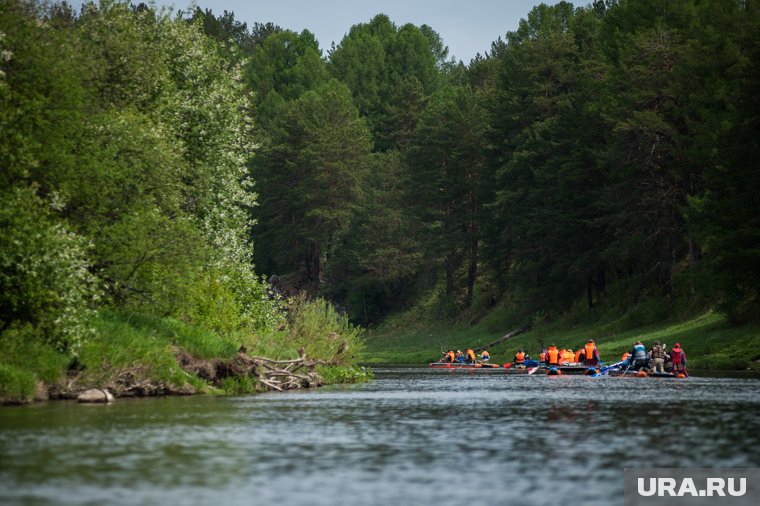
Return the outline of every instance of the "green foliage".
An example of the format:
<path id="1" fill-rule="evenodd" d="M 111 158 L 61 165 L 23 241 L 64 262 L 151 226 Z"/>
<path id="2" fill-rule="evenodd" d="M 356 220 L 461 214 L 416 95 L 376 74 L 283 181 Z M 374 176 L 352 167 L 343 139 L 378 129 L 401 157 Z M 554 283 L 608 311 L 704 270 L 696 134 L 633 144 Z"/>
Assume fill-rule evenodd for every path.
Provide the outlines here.
<path id="1" fill-rule="evenodd" d="M 98 327 L 100 338 L 122 334 L 127 335 L 131 333 L 142 336 L 146 339 L 161 340 L 168 344 L 186 351 L 196 358 L 229 358 L 235 355 L 240 344 L 235 341 L 234 337 L 226 337 L 202 327 L 190 325 L 171 318 L 161 318 L 145 314 L 136 313 L 103 311 L 99 314 Z"/>
<path id="2" fill-rule="evenodd" d="M 364 346 L 363 329 L 355 326 L 349 322 L 348 315 L 339 313 L 332 305 L 323 299 L 318 299 L 311 301 L 301 298 L 291 300 L 289 307 L 289 342 L 292 346 L 305 349 L 307 356 L 336 361 L 340 365 L 349 365 L 354 363 Z"/>
<path id="3" fill-rule="evenodd" d="M 418 226 L 410 216 L 410 212 L 404 201 L 406 168 L 400 153 L 396 152 L 373 153 L 369 160 L 363 185 L 364 190 L 348 231 L 341 242 L 329 267 L 328 276 L 331 282 L 329 293 L 332 297 L 345 301 L 350 316 L 365 325 L 377 322 L 390 312 L 404 308 L 413 294 L 412 288 L 421 262 L 420 246 L 416 238 Z"/>
<path id="4" fill-rule="evenodd" d="M 163 381 L 179 386 L 185 383 L 186 377 L 181 373 L 168 339 L 160 333 L 119 321 L 107 316 L 96 320 L 95 325 L 98 337 L 88 342 L 82 349 L 79 359 L 84 375 L 81 380 L 83 384 L 104 385 L 124 373 L 131 373 L 144 380 Z"/>
<path id="5" fill-rule="evenodd" d="M 374 375 L 371 369 L 365 367 L 355 366 L 318 366 L 318 372 L 326 384 L 359 383 L 367 382 L 372 380 Z"/>
<path id="6" fill-rule="evenodd" d="M 408 199 L 416 217 L 423 225 L 421 236 L 426 258 L 445 275 L 445 296 L 454 296 L 457 270 L 464 264 L 467 269 L 465 307 L 471 304 L 477 273 L 483 195 L 485 190 L 482 184 L 487 168 L 487 124 L 483 122 L 485 111 L 476 92 L 470 87 L 445 88 L 434 96 L 421 118 L 408 154 L 408 164 L 413 168 L 408 179 Z"/>
<path id="7" fill-rule="evenodd" d="M 288 321 L 279 330 L 272 332 L 250 343 L 249 353 L 281 359 L 292 359 L 298 356 L 299 349 L 303 348 L 308 357 L 332 362 L 341 366 L 354 366 L 364 346 L 364 330 L 350 323 L 348 315 L 338 312 L 333 305 L 321 298 L 310 300 L 303 294 L 288 300 Z"/>
<path id="8" fill-rule="evenodd" d="M 254 50 L 251 58 L 245 68 L 246 79 L 249 87 L 255 90 L 257 117 L 262 125 L 267 126 L 276 117 L 284 103 L 297 99 L 307 91 L 314 90 L 328 81 L 329 75 L 316 39 L 310 32 L 305 30 L 299 34 L 289 31 L 281 31 L 266 38 L 261 45 Z"/>
<path id="9" fill-rule="evenodd" d="M 221 381 L 221 389 L 225 394 L 236 395 L 250 394 L 258 391 L 259 389 L 257 382 L 252 377 L 237 377 L 235 378 L 226 378 Z"/>
<path id="10" fill-rule="evenodd" d="M 0 342 L 2 346 L 3 352 L 0 362 L 28 372 L 34 375 L 35 379 L 49 384 L 53 383 L 59 379 L 71 360 L 70 356 L 43 342 L 38 336 L 39 330 L 28 324 L 24 326 L 7 328 L 0 335 Z"/>
<path id="11" fill-rule="evenodd" d="M 416 306 L 408 315 L 478 323 L 482 332 L 498 332 L 513 321 L 589 325 L 596 321 L 613 322 L 618 330 L 717 307 L 735 323 L 755 320 L 760 312 L 760 233 L 753 200 L 760 187 L 757 175 L 760 11 L 753 2 L 623 0 L 576 8 L 566 2 L 534 7 L 518 27 L 465 67 L 448 60 L 444 40 L 428 26 L 396 25 L 385 14 L 353 27 L 325 60 L 313 35 L 256 24 L 250 29 L 227 12 L 220 16 L 196 8 L 188 21 L 122 2 L 87 4 L 78 16 L 66 5 L 0 0 L 0 229 L 0 332 L 72 354 L 90 345 L 90 368 L 99 357 L 137 367 L 101 341 L 89 341 L 88 314 L 104 301 L 118 314 L 139 313 L 208 330 L 184 339 L 185 330 L 161 330 L 203 353 L 228 353 L 234 342 L 290 359 L 302 345 L 317 357 L 332 360 L 343 339 L 352 351 L 361 340 L 342 315 L 323 302 L 297 303 L 286 321 L 252 266 L 286 279 L 285 294 L 305 289 L 346 305 L 355 321 L 373 326 L 391 312 Z M 170 350 L 142 343 L 141 332 L 164 324 L 113 323 L 120 347 L 134 341 L 140 358 L 174 382 L 187 381 L 171 370 Z M 15 371 L 48 370 L 46 365 L 2 362 Z M 740 364 L 743 359 L 730 352 L 723 362 Z"/>
<path id="12" fill-rule="evenodd" d="M 52 211 L 35 193 L 32 188 L 27 189 L 17 188 L 0 194 L 3 205 L 0 209 L 0 234 L 3 238 L 0 249 L 0 328 L 5 329 L 15 322 L 26 322 L 32 324 L 46 342 L 61 350 L 76 355 L 79 348 L 91 333 L 86 321 L 91 315 L 90 307 L 98 298 L 95 280 L 88 270 L 87 247 L 85 240 L 54 220 Z"/>
<path id="13" fill-rule="evenodd" d="M 282 28 L 271 23 L 254 23 L 249 30 L 247 23 L 236 20 L 233 12 L 224 11 L 222 15 L 215 16 L 210 9 L 202 9 L 196 6 L 188 20 L 189 23 L 200 23 L 206 35 L 223 44 L 228 53 L 227 57 L 233 59 L 244 56 L 248 56 L 271 35 L 281 32 Z"/>
<path id="14" fill-rule="evenodd" d="M 398 134 L 389 130 L 388 117 L 392 118 L 398 114 L 398 108 L 405 106 L 395 100 L 400 92 L 411 83 L 418 83 L 424 95 L 429 95 L 438 89 L 442 80 L 437 66 L 446 55 L 439 35 L 428 26 L 417 27 L 409 23 L 398 28 L 385 14 L 376 15 L 369 23 L 354 25 L 341 42 L 330 54 L 331 68 L 335 76 L 347 85 L 353 94 L 354 101 L 361 114 L 366 117 L 377 146 L 383 149 L 402 147 L 393 142 Z"/>
<path id="15" fill-rule="evenodd" d="M 280 324 L 277 309 L 268 299 L 267 289 L 252 270 L 249 237 L 249 209 L 256 203 L 246 165 L 251 150 L 248 95 L 244 88 L 239 64 L 202 33 L 198 25 L 172 20 L 149 9 L 132 9 L 120 1 L 88 6 L 77 19 L 64 9 L 32 9 L 20 2 L 5 2 L 0 28 L 3 35 L 3 75 L 1 124 L 0 155 L 7 166 L 2 191 L 11 193 L 32 184 L 37 194 L 54 207 L 41 222 L 61 231 L 70 230 L 91 244 L 89 270 L 103 282 L 110 303 L 121 308 L 179 317 L 226 332 L 263 330 Z M 12 318 L 35 322 L 32 315 L 13 314 Z M 83 261 L 73 262 L 70 269 L 84 271 Z M 20 224 L 8 223 L 21 233 L 31 232 Z M 205 300 L 214 293 L 213 304 Z"/>
<path id="16" fill-rule="evenodd" d="M 258 233 L 257 263 L 270 273 L 287 273 L 302 269 L 308 282 L 319 286 L 324 268 L 340 239 L 350 225 L 353 213 L 360 198 L 362 176 L 369 151 L 369 135 L 352 102 L 349 90 L 334 79 L 315 90 L 304 93 L 301 97 L 288 103 L 276 120 L 271 141 L 254 161 L 253 170 L 262 198 L 256 216 L 261 224 Z"/>
<path id="17" fill-rule="evenodd" d="M 32 373 L 1 363 L 0 364 L 0 401 L 10 404 L 28 402 L 34 395 L 36 384 L 34 376 Z"/>

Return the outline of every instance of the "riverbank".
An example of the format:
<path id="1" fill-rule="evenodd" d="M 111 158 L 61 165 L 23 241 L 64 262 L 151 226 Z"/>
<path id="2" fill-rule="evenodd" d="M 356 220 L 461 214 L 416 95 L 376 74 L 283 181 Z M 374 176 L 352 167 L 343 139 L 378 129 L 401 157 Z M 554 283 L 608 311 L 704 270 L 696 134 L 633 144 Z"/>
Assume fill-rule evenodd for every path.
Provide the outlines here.
<path id="1" fill-rule="evenodd" d="M 3 332 L 3 354 L 0 360 L 0 404 L 18 404 L 39 400 L 76 398 L 79 393 L 90 388 L 106 388 L 117 397 L 207 394 L 236 394 L 362 381 L 370 378 L 371 372 L 355 365 L 363 344 L 360 331 L 338 320 L 330 307 L 316 305 L 313 314 L 302 314 L 301 319 L 263 336 L 243 335 L 224 335 L 172 319 L 136 313 L 101 311 L 93 322 L 93 335 L 85 341 L 76 357 L 61 353 L 20 331 Z M 274 369 L 292 374 L 272 382 L 269 372 Z M 289 359 L 292 364 L 277 364 Z"/>
<path id="2" fill-rule="evenodd" d="M 518 335 L 491 347 L 492 361 L 499 363 L 512 361 L 515 351 L 522 349 L 535 356 L 541 348 L 554 344 L 575 350 L 590 338 L 595 340 L 603 360 L 613 363 L 638 340 L 650 346 L 656 339 L 670 346 L 678 341 L 686 351 L 690 367 L 703 370 L 747 370 L 760 372 L 760 325 L 754 324 L 731 326 L 723 316 L 711 310 L 692 318 L 628 328 L 621 321 L 601 323 L 588 323 L 571 326 L 564 323 L 558 323 L 535 326 L 529 331 Z M 432 362 L 441 356 L 441 351 L 447 349 L 479 348 L 520 327 L 520 323 L 494 328 L 494 319 L 485 318 L 474 325 L 419 322 L 406 328 L 387 325 L 369 333 L 366 347 L 361 357 L 362 362 L 370 364 L 390 363 L 403 364 L 418 364 Z"/>

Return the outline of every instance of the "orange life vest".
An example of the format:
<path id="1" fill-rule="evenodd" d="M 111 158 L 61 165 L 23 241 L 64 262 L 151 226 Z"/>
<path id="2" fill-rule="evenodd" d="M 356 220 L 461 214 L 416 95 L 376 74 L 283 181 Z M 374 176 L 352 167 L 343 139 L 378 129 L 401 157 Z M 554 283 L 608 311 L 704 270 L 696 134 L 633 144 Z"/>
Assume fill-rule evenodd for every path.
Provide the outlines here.
<path id="1" fill-rule="evenodd" d="M 628 352 L 627 352 L 623 354 L 621 358 L 621 361 L 626 361 L 630 355 Z"/>
<path id="2" fill-rule="evenodd" d="M 575 356 L 572 351 L 568 350 L 563 354 L 562 359 L 562 361 L 570 363 L 574 361 Z"/>
<path id="3" fill-rule="evenodd" d="M 469 360 L 475 361 L 476 359 L 476 357 L 474 351 L 471 349 L 467 349 L 466 352 L 467 356 L 471 359 Z"/>
<path id="4" fill-rule="evenodd" d="M 525 355 L 524 352 L 518 352 L 515 356 L 515 362 L 519 364 L 521 364 L 524 362 L 525 358 L 524 359 Z"/>
<path id="5" fill-rule="evenodd" d="M 455 355 L 453 351 L 449 351 L 445 356 L 445 361 L 452 362 L 456 361 L 455 360 Z"/>
<path id="6" fill-rule="evenodd" d="M 550 347 L 547 351 L 547 355 L 548 363 L 551 365 L 557 365 L 558 363 L 559 351 L 556 347 Z"/>
<path id="7" fill-rule="evenodd" d="M 580 362 L 580 357 L 582 353 L 582 351 L 580 348 L 575 354 L 575 362 Z"/>
<path id="8" fill-rule="evenodd" d="M 594 344 L 593 343 L 589 343 L 585 345 L 585 350 L 586 360 L 593 360 L 594 358 L 594 351 L 596 348 Z"/>

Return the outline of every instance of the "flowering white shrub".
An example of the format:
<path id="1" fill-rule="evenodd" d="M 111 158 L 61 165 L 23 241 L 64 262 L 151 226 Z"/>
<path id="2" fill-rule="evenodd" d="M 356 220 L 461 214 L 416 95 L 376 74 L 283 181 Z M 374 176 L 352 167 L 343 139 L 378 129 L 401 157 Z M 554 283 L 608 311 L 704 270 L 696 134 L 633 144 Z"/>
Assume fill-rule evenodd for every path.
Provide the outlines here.
<path id="1" fill-rule="evenodd" d="M 16 188 L 2 194 L 3 205 L 0 209 L 0 302 L 1 325 L 5 327 L 16 321 L 31 322 L 47 341 L 62 351 L 75 355 L 83 342 L 93 332 L 88 326 L 88 321 L 92 315 L 92 308 L 100 297 L 95 278 L 90 273 L 86 252 L 88 245 L 84 239 L 70 231 L 62 223 L 54 221 L 45 203 L 37 196 L 32 188 Z"/>

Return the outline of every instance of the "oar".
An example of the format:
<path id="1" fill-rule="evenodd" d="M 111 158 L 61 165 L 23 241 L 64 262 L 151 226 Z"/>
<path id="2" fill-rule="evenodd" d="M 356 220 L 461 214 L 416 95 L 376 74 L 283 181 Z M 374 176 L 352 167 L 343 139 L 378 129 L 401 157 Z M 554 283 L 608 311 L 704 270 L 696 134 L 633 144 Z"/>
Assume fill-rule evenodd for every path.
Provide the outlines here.
<path id="1" fill-rule="evenodd" d="M 528 375 L 530 375 L 534 373 L 538 368 L 538 366 L 534 367 L 528 370 Z"/>

